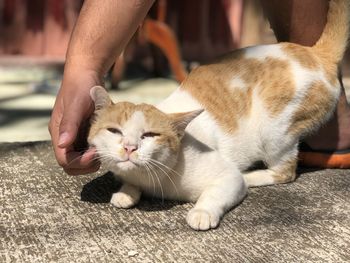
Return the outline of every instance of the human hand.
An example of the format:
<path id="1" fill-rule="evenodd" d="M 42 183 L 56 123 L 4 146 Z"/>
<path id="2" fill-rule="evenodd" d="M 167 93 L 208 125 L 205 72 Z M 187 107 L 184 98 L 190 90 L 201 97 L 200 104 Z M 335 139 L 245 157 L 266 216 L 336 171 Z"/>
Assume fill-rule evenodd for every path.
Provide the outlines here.
<path id="1" fill-rule="evenodd" d="M 65 73 L 60 91 L 58 93 L 49 124 L 49 129 L 56 158 L 57 161 L 67 174 L 74 175 L 85 174 L 94 172 L 98 170 L 100 165 L 96 158 L 96 152 L 94 148 L 87 149 L 87 132 L 90 117 L 94 110 L 94 105 L 89 93 L 91 87 L 102 84 L 96 73 L 90 71 L 86 72 L 77 70 L 79 71 Z"/>
<path id="2" fill-rule="evenodd" d="M 94 86 L 102 84 L 101 76 L 105 75 L 123 50 L 152 5 L 155 0 L 135 0 L 131 1 L 115 0 L 105 0 L 103 1 L 85 1 L 81 10 L 69 43 L 66 58 L 64 78 L 52 112 L 49 129 L 56 158 L 58 162 L 68 174 L 74 175 L 90 173 L 99 169 L 99 163 L 94 161 L 96 152 L 92 148 L 82 153 L 78 147 L 80 139 L 86 140 L 86 125 L 95 108 L 89 93 L 90 89 Z"/>

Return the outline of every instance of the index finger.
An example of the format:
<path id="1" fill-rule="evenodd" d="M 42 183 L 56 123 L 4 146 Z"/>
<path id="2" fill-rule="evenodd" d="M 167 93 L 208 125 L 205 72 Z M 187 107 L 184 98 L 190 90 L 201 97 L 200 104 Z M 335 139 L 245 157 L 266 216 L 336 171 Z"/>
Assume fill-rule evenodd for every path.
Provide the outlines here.
<path id="1" fill-rule="evenodd" d="M 74 149 L 73 145 L 69 145 L 63 148 L 58 145 L 59 131 L 58 125 L 50 124 L 50 128 L 49 128 L 52 139 L 52 143 L 56 159 L 59 165 L 64 168 L 64 170 L 68 171 L 74 169 L 76 175 L 79 171 L 82 174 L 86 173 L 91 170 L 92 167 L 96 167 L 96 153 L 95 149 L 91 148 L 84 152 L 79 152 Z"/>
<path id="2" fill-rule="evenodd" d="M 65 148 L 60 148 L 59 146 L 56 150 L 55 155 L 56 153 L 56 158 L 60 166 L 61 166 L 65 169 L 89 169 L 90 167 L 91 166 L 96 164 L 96 151 L 93 147 L 84 152 L 79 152 L 74 150 L 72 146 L 69 146 Z"/>

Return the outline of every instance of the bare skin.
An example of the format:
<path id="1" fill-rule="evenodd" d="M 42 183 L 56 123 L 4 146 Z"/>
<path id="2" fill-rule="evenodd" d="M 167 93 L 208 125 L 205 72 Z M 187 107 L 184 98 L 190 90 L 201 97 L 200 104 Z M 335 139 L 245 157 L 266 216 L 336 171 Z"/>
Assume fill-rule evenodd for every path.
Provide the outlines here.
<path id="1" fill-rule="evenodd" d="M 85 0 L 84 4 L 71 39 L 68 50 L 62 85 L 54 106 L 49 127 L 56 158 L 58 162 L 68 174 L 74 175 L 91 173 L 99 169 L 99 163 L 95 161 L 95 150 L 80 151 L 74 146 L 77 142 L 77 138 L 84 138 L 84 135 L 77 136 L 78 132 L 83 131 L 87 122 L 93 111 L 93 103 L 89 95 L 89 91 L 91 87 L 102 84 L 102 79 L 117 57 L 122 51 L 155 0 L 107 0 L 101 1 Z M 288 41 L 305 45 L 313 45 L 319 37 L 325 24 L 328 7 L 328 0 L 261 0 L 263 6 L 270 19 L 272 27 L 279 41 Z M 333 119 L 316 134 L 306 141 L 313 149 L 342 149 L 350 147 L 350 108 L 343 93 Z"/>
<path id="2" fill-rule="evenodd" d="M 261 0 L 261 3 L 278 41 L 280 42 L 284 41 L 296 43 L 307 46 L 312 46 L 319 38 L 323 30 L 326 20 L 328 9 L 328 0 Z M 312 148 L 319 150 L 337 150 L 348 149 L 350 146 L 350 107 L 346 99 L 344 88 L 342 85 L 342 92 L 333 118 L 315 134 L 304 141 Z M 342 84 L 341 76 L 338 81 Z"/>
<path id="3" fill-rule="evenodd" d="M 95 161 L 95 153 L 94 148 L 84 152 L 79 151 L 74 145 L 76 142 L 78 131 L 84 129 L 84 125 L 92 114 L 94 108 L 93 103 L 89 95 L 89 91 L 91 87 L 102 84 L 102 79 L 117 57 L 122 51 L 146 15 L 155 0 L 106 0 L 100 1 L 86 0 L 80 14 L 75 28 L 71 38 L 68 50 L 62 85 L 56 100 L 49 125 L 49 129 L 56 158 L 59 164 L 64 168 L 65 172 L 72 175 L 85 174 L 99 170 L 99 163 Z"/>

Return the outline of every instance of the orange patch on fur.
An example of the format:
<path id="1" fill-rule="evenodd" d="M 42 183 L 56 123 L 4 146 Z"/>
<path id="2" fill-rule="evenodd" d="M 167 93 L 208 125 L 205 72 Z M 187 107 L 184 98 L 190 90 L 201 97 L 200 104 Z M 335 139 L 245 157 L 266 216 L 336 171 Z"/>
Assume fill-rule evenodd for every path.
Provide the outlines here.
<path id="1" fill-rule="evenodd" d="M 307 47 L 291 43 L 281 43 L 280 45 L 283 52 L 288 56 L 295 60 L 303 67 L 312 70 L 316 70 L 320 68 L 320 61 L 318 57 L 314 54 L 314 50 L 310 47 Z"/>
<path id="2" fill-rule="evenodd" d="M 284 109 L 286 104 L 291 101 L 295 93 L 295 89 L 290 67 L 287 61 L 269 57 L 264 60 L 260 60 L 251 58 L 247 59 L 243 56 L 243 51 L 237 51 L 229 54 L 216 61 L 212 64 L 201 66 L 192 71 L 181 87 L 187 91 L 202 104 L 205 108 L 227 132 L 232 133 L 238 128 L 238 120 L 249 116 L 252 102 L 252 92 L 255 88 L 266 107 L 272 116 L 279 114 Z M 240 79 L 245 87 L 235 87 L 231 80 L 235 78 Z"/>
<path id="3" fill-rule="evenodd" d="M 337 65 L 333 61 L 329 61 L 327 57 L 329 52 L 327 50 L 327 56 L 324 56 L 318 50 L 313 47 L 307 47 L 291 43 L 280 43 L 281 47 L 284 52 L 293 59 L 297 61 L 300 65 L 310 70 L 315 70 L 322 69 L 325 75 L 327 80 L 332 84 L 330 85 L 335 85 L 337 80 Z M 316 50 L 318 52 L 316 55 Z"/>
<path id="4" fill-rule="evenodd" d="M 167 145 L 173 151 L 177 150 L 180 144 L 180 139 L 177 135 L 176 129 L 172 126 L 171 118 L 166 114 L 162 112 L 155 107 L 151 105 L 147 104 L 140 104 L 136 106 L 137 110 L 142 111 L 144 114 L 147 125 L 150 130 L 157 133 L 162 134 L 157 139 L 158 144 Z"/>
<path id="5" fill-rule="evenodd" d="M 250 107 L 251 97 L 250 93 L 251 88 L 247 87 L 247 91 L 243 91 L 239 89 L 233 89 L 228 86 L 229 79 L 227 79 L 228 74 L 224 72 L 228 69 L 223 65 L 212 64 L 214 65 L 208 65 L 202 66 L 194 70 L 182 85 L 182 87 L 191 93 L 204 107 L 227 131 L 232 132 L 236 130 L 238 125 L 238 119 L 247 115 L 251 106 Z M 234 75 L 229 73 L 230 77 Z"/>
<path id="6" fill-rule="evenodd" d="M 324 72 L 326 76 L 326 78 L 330 83 L 330 84 L 334 86 L 337 85 L 338 79 L 338 65 L 334 63 L 330 63 L 328 60 L 321 58 L 322 62 L 322 67 Z"/>
<path id="7" fill-rule="evenodd" d="M 322 69 L 325 75 L 327 80 L 332 84 L 330 85 L 335 85 L 337 80 L 337 65 L 333 61 L 329 61 L 328 57 L 329 55 L 327 50 L 327 56 L 324 55 L 318 50 L 313 47 L 307 47 L 291 43 L 281 43 L 281 49 L 289 56 L 294 60 L 296 60 L 301 66 L 310 70 L 315 70 Z"/>
<path id="8" fill-rule="evenodd" d="M 294 181 L 296 177 L 297 159 L 296 157 L 292 159 L 288 161 L 287 161 L 277 170 L 275 175 L 273 175 L 274 179 L 274 183 L 279 184 L 287 183 L 292 182 Z"/>
<path id="9" fill-rule="evenodd" d="M 89 135 L 89 139 L 95 137 L 100 130 L 108 128 L 109 125 L 112 124 L 119 127 L 125 123 L 130 117 L 134 111 L 134 104 L 127 102 L 121 102 L 119 103 L 110 105 L 95 112 L 95 116 L 93 116 L 90 130 Z"/>
<path id="10" fill-rule="evenodd" d="M 267 110 L 272 116 L 276 116 L 282 112 L 285 107 L 293 98 L 295 94 L 295 84 L 292 75 L 290 64 L 286 61 L 273 58 L 268 58 L 261 64 L 257 70 L 260 74 L 258 88 L 258 93 L 260 98 L 264 103 Z"/>
<path id="11" fill-rule="evenodd" d="M 304 100 L 294 114 L 288 132 L 294 136 L 303 136 L 312 131 L 316 130 L 320 125 L 326 121 L 325 117 L 333 110 L 336 102 L 336 99 L 330 93 L 325 86 L 324 82 L 318 81 L 313 83 L 305 97 Z"/>

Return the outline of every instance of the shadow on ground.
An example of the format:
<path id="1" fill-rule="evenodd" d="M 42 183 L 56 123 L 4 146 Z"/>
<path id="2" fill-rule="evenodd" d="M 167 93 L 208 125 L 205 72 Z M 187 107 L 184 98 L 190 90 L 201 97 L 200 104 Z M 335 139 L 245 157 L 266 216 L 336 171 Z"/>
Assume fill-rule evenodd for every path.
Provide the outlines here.
<path id="1" fill-rule="evenodd" d="M 96 178 L 84 185 L 81 194 L 81 201 L 93 203 L 109 203 L 113 194 L 119 190 L 122 184 L 115 178 L 111 172 L 107 172 L 107 173 L 101 176 Z M 169 210 L 175 206 L 183 204 L 183 202 L 163 200 L 156 198 L 147 197 L 143 196 L 136 208 L 142 211 L 158 211 Z"/>
<path id="2" fill-rule="evenodd" d="M 81 200 L 86 202 L 95 203 L 109 203 L 111 199 L 113 193 L 117 192 L 121 186 L 121 183 L 116 180 L 111 172 L 107 172 L 107 173 L 101 176 L 94 179 L 88 183 L 84 185 L 81 194 Z"/>

